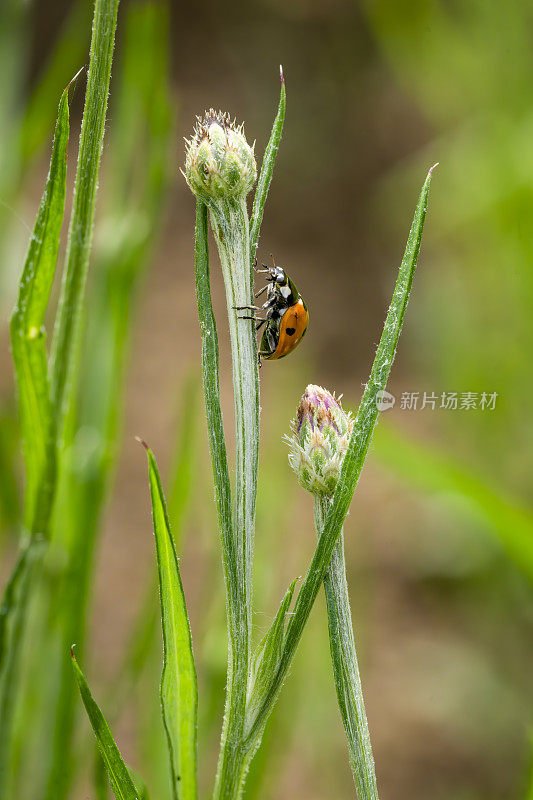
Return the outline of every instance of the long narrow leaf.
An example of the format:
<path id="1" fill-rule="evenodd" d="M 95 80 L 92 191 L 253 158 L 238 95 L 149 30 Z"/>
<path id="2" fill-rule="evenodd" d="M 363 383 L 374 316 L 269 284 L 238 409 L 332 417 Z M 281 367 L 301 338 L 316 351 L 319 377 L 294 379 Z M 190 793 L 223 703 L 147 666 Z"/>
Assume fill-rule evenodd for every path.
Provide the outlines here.
<path id="1" fill-rule="evenodd" d="M 324 526 L 324 530 L 315 550 L 311 563 L 296 601 L 294 612 L 289 622 L 283 652 L 269 690 L 249 729 L 247 740 L 249 747 L 253 747 L 255 740 L 275 702 L 292 660 L 327 569 L 351 502 L 366 456 L 378 414 L 377 393 L 384 390 L 394 358 L 406 310 L 419 251 L 426 211 L 432 168 L 428 174 L 419 198 L 393 295 L 381 338 L 359 409 L 335 494 Z"/>
<path id="2" fill-rule="evenodd" d="M 32 534 L 39 533 L 46 535 L 55 481 L 55 433 L 54 416 L 50 399 L 46 347 L 43 323 L 56 267 L 65 202 L 67 165 L 66 161 L 69 131 L 68 86 L 64 91 L 60 101 L 48 178 L 35 223 L 20 283 L 18 299 L 11 321 L 11 342 L 17 385 L 21 432 L 24 450 L 26 474 L 25 523 Z"/>
<path id="3" fill-rule="evenodd" d="M 281 90 L 278 111 L 272 127 L 271 135 L 265 151 L 255 193 L 250 222 L 250 256 L 253 264 L 255 257 L 264 210 L 269 189 L 272 178 L 274 166 L 282 134 L 285 115 L 286 101 L 286 93 L 283 72 L 280 65 Z"/>
<path id="4" fill-rule="evenodd" d="M 105 719 L 91 693 L 85 677 L 72 652 L 72 666 L 82 699 L 96 738 L 99 749 L 106 768 L 113 792 L 118 800 L 139 800 L 139 795 Z"/>
<path id="5" fill-rule="evenodd" d="M 70 418 L 73 427 L 92 430 L 95 447 L 92 457 L 78 461 L 63 484 L 61 497 L 65 510 L 55 529 L 56 536 L 64 538 L 69 567 L 64 594 L 53 598 L 54 616 L 62 621 L 64 649 L 74 640 L 83 653 L 87 604 L 94 566 L 93 555 L 100 529 L 102 508 L 114 477 L 123 415 L 124 389 L 136 295 L 164 217 L 164 205 L 169 173 L 168 164 L 169 146 L 172 136 L 171 94 L 169 87 L 168 60 L 169 51 L 168 10 L 166 2 L 154 4 L 143 0 L 124 9 L 122 42 L 113 82 L 112 123 L 107 134 L 105 181 L 100 195 L 97 234 L 91 261 L 91 281 L 83 353 L 80 364 L 77 402 Z M 74 763 L 72 755 L 75 695 L 66 676 L 57 675 L 53 749 L 49 761 L 46 800 L 66 800 Z M 127 696 L 131 683 L 129 679 L 121 681 L 121 697 Z"/>
<path id="6" fill-rule="evenodd" d="M 163 637 L 163 669 L 161 683 L 161 695 L 163 718 L 170 759 L 173 795 L 176 800 L 197 800 L 197 683 L 189 621 L 174 543 L 170 529 L 164 495 L 156 462 L 151 450 L 144 444 L 148 454 L 149 476 L 160 588 L 161 614 Z"/>
<path id="7" fill-rule="evenodd" d="M 8 779 L 9 749 L 12 743 L 12 727 L 19 675 L 19 664 L 26 614 L 34 569 L 44 553 L 38 539 L 48 538 L 56 474 L 55 421 L 50 398 L 45 337 L 43 323 L 56 267 L 66 190 L 66 162 L 69 128 L 68 86 L 63 93 L 60 101 L 48 177 L 31 238 L 20 284 L 18 299 L 11 321 L 10 331 L 13 357 L 18 393 L 18 404 L 26 470 L 25 524 L 32 537 L 16 565 L 5 591 L 0 614 L 0 759 L 0 796 L 4 793 Z"/>
<path id="8" fill-rule="evenodd" d="M 74 191 L 74 198 L 69 230 L 66 263 L 53 342 L 51 368 L 51 392 L 60 436 L 65 416 L 70 404 L 72 384 L 78 350 L 82 311 L 92 238 L 99 170 L 103 141 L 117 17 L 118 0 L 96 0 L 95 7 L 85 102 Z"/>

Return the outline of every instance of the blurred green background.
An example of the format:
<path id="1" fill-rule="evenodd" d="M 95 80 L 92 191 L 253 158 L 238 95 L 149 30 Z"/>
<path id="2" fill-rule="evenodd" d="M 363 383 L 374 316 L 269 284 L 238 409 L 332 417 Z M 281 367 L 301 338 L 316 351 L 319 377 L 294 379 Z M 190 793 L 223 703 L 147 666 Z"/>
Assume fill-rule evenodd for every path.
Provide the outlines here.
<path id="1" fill-rule="evenodd" d="M 169 797 L 157 692 L 160 652 L 152 536 L 144 456 L 133 437 L 140 434 L 157 453 L 170 495 L 200 678 L 201 785 L 211 786 L 219 738 L 225 676 L 224 596 L 198 373 L 199 346 L 193 282 L 194 201 L 179 171 L 195 116 L 213 105 L 243 120 L 261 158 L 279 99 L 278 66 L 282 62 L 288 90 L 285 128 L 259 244 L 259 257 L 286 265 L 310 307 L 311 323 L 305 342 L 291 357 L 261 370 L 263 440 L 256 545 L 256 631 L 264 631 L 289 580 L 304 571 L 314 545 L 311 499 L 295 485 L 282 440 L 307 382 L 343 393 L 346 406 L 356 408 L 372 359 L 420 187 L 429 166 L 437 160 L 419 266 L 390 389 L 397 403 L 383 414 L 345 531 L 354 624 L 382 800 L 519 800 L 533 797 L 529 782 L 533 705 L 532 313 L 533 301 L 533 9 L 528 2 L 290 0 L 189 4 L 125 0 L 121 4 L 84 333 L 84 362 L 69 473 L 58 501 L 54 539 L 31 629 L 38 662 L 28 654 L 12 779 L 12 798 L 59 798 L 96 797 L 91 735 L 72 687 L 66 644 L 86 638 L 84 659 L 95 691 L 129 762 L 144 776 L 157 799 Z M 61 90 L 87 58 L 91 13 L 90 3 L 5 1 L 0 13 L 0 296 L 1 319 L 0 504 L 2 582 L 16 557 L 23 486 L 7 329 L 24 255 L 48 165 L 51 133 Z M 332 681 L 323 601 L 319 601 L 251 774 L 247 798 L 337 800 L 355 796 Z M 213 252 L 213 291 L 221 338 L 221 380 L 227 432 L 232 428 L 231 379 L 222 282 Z M 73 178 L 84 81 L 73 94 L 70 174 Z M 440 408 L 442 392 L 459 394 L 458 409 Z M 402 393 L 420 393 L 417 409 L 401 408 Z M 460 409 L 462 392 L 476 393 L 477 408 Z M 497 393 L 494 409 L 479 407 L 483 393 Z M 436 407 L 421 408 L 423 392 L 437 395 Z"/>

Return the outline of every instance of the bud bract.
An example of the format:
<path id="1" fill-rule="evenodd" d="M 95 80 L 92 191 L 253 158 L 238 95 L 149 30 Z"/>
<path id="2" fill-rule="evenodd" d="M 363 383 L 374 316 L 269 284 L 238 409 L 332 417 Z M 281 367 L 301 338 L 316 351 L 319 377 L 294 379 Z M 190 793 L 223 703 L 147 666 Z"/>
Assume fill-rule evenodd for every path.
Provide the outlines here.
<path id="1" fill-rule="evenodd" d="M 339 479 L 343 460 L 347 450 L 353 426 L 353 418 L 349 412 L 345 412 L 336 396 L 317 385 L 309 385 L 302 398 L 293 425 L 292 436 L 286 438 L 289 445 L 289 461 L 301 485 L 311 493 L 329 496 L 333 495 Z"/>
<path id="2" fill-rule="evenodd" d="M 184 174 L 190 188 L 200 199 L 213 200 L 245 197 L 252 187 L 256 177 L 256 164 L 254 154 L 254 148 L 249 146 L 244 135 L 243 125 L 237 126 L 227 114 L 210 109 L 203 118 L 199 118 L 192 138 L 187 144 L 185 170 Z"/>

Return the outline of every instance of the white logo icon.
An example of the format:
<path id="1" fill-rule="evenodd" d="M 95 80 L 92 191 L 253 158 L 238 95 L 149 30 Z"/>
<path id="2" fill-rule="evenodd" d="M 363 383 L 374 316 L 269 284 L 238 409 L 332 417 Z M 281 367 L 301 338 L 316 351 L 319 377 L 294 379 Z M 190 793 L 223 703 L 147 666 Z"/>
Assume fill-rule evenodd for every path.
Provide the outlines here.
<path id="1" fill-rule="evenodd" d="M 395 401 L 395 396 L 392 394 L 384 390 L 382 390 L 377 392 L 376 397 L 376 406 L 379 411 L 385 411 L 394 407 Z"/>

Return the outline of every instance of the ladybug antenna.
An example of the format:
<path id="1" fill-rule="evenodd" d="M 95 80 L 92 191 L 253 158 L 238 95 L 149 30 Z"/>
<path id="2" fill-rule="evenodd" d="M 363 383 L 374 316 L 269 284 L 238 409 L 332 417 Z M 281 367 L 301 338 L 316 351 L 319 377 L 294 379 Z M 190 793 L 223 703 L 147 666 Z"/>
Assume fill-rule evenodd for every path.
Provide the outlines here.
<path id="1" fill-rule="evenodd" d="M 270 255 L 273 263 L 273 267 L 275 268 L 276 266 L 275 260 L 273 254 L 271 253 Z"/>

